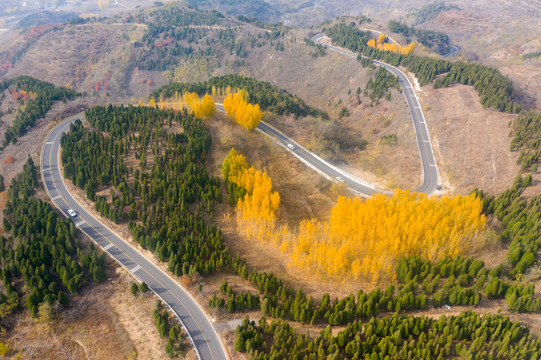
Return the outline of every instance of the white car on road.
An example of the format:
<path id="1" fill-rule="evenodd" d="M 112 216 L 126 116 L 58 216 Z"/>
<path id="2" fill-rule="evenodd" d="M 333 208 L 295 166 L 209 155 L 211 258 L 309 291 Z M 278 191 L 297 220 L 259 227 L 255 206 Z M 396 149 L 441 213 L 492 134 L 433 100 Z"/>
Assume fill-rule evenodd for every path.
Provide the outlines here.
<path id="1" fill-rule="evenodd" d="M 295 150 L 296 147 L 292 144 L 290 144 L 290 143 L 286 146 L 292 150 Z"/>
<path id="2" fill-rule="evenodd" d="M 77 213 L 72 209 L 68 209 L 67 212 L 70 216 L 71 217 L 73 218 L 77 216 Z"/>

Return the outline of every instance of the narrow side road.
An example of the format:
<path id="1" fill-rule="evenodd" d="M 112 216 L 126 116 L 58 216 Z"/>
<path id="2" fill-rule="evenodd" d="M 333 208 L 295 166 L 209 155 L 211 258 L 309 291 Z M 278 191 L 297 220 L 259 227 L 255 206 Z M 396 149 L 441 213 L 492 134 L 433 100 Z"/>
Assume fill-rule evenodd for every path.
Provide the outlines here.
<path id="1" fill-rule="evenodd" d="M 49 133 L 42 148 L 40 164 L 43 184 L 49 196 L 58 209 L 67 217 L 67 210 L 71 208 L 78 214 L 73 219 L 75 226 L 86 234 L 139 281 L 147 283 L 150 289 L 170 307 L 187 331 L 200 359 L 209 360 L 224 360 L 228 359 L 225 348 L 211 322 L 204 311 L 192 296 L 167 274 L 148 260 L 133 247 L 117 235 L 89 213 L 71 196 L 64 183 L 59 168 L 60 139 L 62 134 L 69 130 L 70 124 L 83 115 L 77 115 L 66 120 L 58 125 Z"/>

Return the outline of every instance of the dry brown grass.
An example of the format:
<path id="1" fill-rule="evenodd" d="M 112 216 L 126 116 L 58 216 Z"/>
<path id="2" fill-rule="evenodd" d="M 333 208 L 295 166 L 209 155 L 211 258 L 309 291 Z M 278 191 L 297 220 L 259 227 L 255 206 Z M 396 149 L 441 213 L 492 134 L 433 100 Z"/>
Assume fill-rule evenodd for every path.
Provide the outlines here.
<path id="1" fill-rule="evenodd" d="M 319 155 L 346 169 L 354 174 L 383 188 L 399 187 L 412 189 L 421 184 L 421 166 L 410 115 L 404 96 L 395 90 L 392 91 L 392 100 L 389 102 L 382 99 L 379 105 L 370 108 L 370 101 L 361 94 L 362 105 L 357 104 L 356 88 L 364 89 L 371 75 L 371 70 L 362 67 L 357 60 L 330 52 L 326 56 L 315 59 L 308 54 L 314 50 L 300 43 L 287 43 L 284 52 L 270 52 L 264 49 L 254 49 L 255 54 L 249 58 L 247 69 L 254 77 L 274 83 L 301 97 L 309 104 L 327 111 L 333 120 L 327 122 L 317 121 L 309 118 L 303 119 L 271 117 L 269 121 L 279 129 Z M 398 137 L 398 144 L 394 146 L 380 146 L 380 137 L 395 133 Z M 350 116 L 339 119 L 339 113 L 343 106 L 350 111 Z M 294 35 L 298 40 L 308 35 L 306 30 L 298 30 Z M 359 146 L 361 139 L 367 140 L 369 144 L 365 151 L 360 151 Z"/>
<path id="2" fill-rule="evenodd" d="M 510 153 L 509 121 L 517 115 L 506 114 L 483 108 L 479 101 L 479 97 L 472 87 L 460 85 L 454 85 L 446 89 L 433 89 L 431 85 L 424 88 L 419 100 L 423 106 L 429 105 L 431 109 L 425 115 L 444 186 L 452 192 L 465 194 L 477 187 L 493 194 L 497 194 L 509 187 L 512 183 L 519 169 L 516 163 L 517 153 Z"/>
<path id="3" fill-rule="evenodd" d="M 280 222 L 286 224 L 294 231 L 301 220 L 313 218 L 324 220 L 329 218 L 336 194 L 336 189 L 331 188 L 332 184 L 310 169 L 284 150 L 278 147 L 269 139 L 257 132 L 247 132 L 226 120 L 222 115 L 221 120 L 206 122 L 214 139 L 207 165 L 208 171 L 221 177 L 220 165 L 232 146 L 246 157 L 248 164 L 267 172 L 273 181 L 273 188 L 280 193 L 281 201 L 278 217 Z M 224 235 L 226 243 L 230 246 L 233 256 L 238 253 L 247 260 L 249 268 L 255 268 L 261 271 L 272 272 L 296 289 L 300 285 L 305 292 L 317 299 L 327 292 L 333 296 L 342 297 L 362 287 L 369 288 L 369 284 L 353 283 L 336 283 L 330 279 L 321 279 L 289 266 L 289 257 L 273 247 L 255 240 L 247 239 L 239 235 L 236 228 L 234 210 L 225 202 L 216 206 L 214 210 L 214 220 Z M 222 188 L 223 193 L 227 194 L 225 188 Z"/>
<path id="4" fill-rule="evenodd" d="M 152 322 L 152 312 L 156 298 L 149 294 L 134 298 L 129 291 L 129 284 L 135 280 L 115 263 L 108 259 L 108 280 L 100 284 L 89 282 L 78 295 L 72 297 L 69 307 L 61 312 L 54 320 L 45 323 L 32 319 L 26 307 L 13 319 L 13 326 L 2 339 L 10 349 L 9 359 L 19 353 L 24 359 L 101 359 L 165 359 L 165 339 L 160 338 Z"/>

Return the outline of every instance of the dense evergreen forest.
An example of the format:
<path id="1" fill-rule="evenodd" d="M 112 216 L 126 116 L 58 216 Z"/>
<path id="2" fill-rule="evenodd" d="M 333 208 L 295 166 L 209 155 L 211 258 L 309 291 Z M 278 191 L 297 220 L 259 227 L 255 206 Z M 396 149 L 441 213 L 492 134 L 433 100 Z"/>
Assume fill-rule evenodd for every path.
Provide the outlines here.
<path id="1" fill-rule="evenodd" d="M 199 273 L 208 274 L 227 265 L 229 261 L 229 251 L 224 245 L 221 231 L 204 221 L 202 213 L 206 212 L 212 217 L 213 202 L 222 200 L 219 179 L 207 173 L 204 165 L 211 143 L 210 135 L 203 122 L 190 114 L 165 111 L 149 107 L 108 107 L 94 107 L 86 113 L 86 118 L 94 130 L 88 130 L 78 121 L 71 126 L 69 132 L 64 134 L 61 140 L 64 175 L 85 191 L 88 197 L 95 202 L 95 208 L 104 216 L 115 222 L 128 222 L 133 238 L 144 248 L 155 252 L 161 261 L 168 261 L 168 268 L 177 275 Z M 109 199 L 95 192 L 111 186 Z M 195 211 L 190 210 L 190 204 L 198 203 Z"/>
<path id="2" fill-rule="evenodd" d="M 258 104 L 262 110 L 268 110 L 278 115 L 289 114 L 297 116 L 310 116 L 319 117 L 323 119 L 328 119 L 328 114 L 321 110 L 311 107 L 298 97 L 265 81 L 260 81 L 253 78 L 235 74 L 231 74 L 212 78 L 206 81 L 195 83 L 174 83 L 163 87 L 153 92 L 150 97 L 156 100 L 171 98 L 178 94 L 182 94 L 186 92 L 196 92 L 199 96 L 212 93 L 213 89 L 243 89 L 247 91 L 249 96 L 247 101 L 254 104 Z"/>
<path id="3" fill-rule="evenodd" d="M 514 101 L 514 92 L 511 80 L 500 73 L 497 69 L 483 65 L 467 63 L 461 61 L 453 62 L 412 55 L 406 55 L 380 50 L 367 46 L 370 34 L 349 26 L 341 24 L 323 30 L 336 45 L 347 48 L 364 56 L 382 61 L 394 66 L 403 66 L 415 74 L 421 85 L 434 82 L 434 87 L 447 87 L 452 84 L 456 83 L 473 86 L 480 96 L 481 104 L 486 107 L 495 109 L 499 111 L 517 113 L 521 110 L 521 106 Z M 436 80 L 437 75 L 443 75 Z"/>
<path id="4" fill-rule="evenodd" d="M 33 317 L 37 317 L 39 308 L 44 304 L 49 306 L 68 305 L 67 293 L 76 294 L 90 277 L 99 282 L 106 280 L 105 267 L 105 254 L 99 253 L 91 246 L 88 252 L 76 241 L 77 231 L 72 221 L 58 217 L 49 204 L 33 197 L 37 182 L 37 169 L 29 156 L 22 172 L 13 179 L 8 190 L 8 199 L 4 213 L 3 223 L 6 233 L 10 234 L 9 238 L 0 237 L 0 255 L 2 280 L 10 298 L 16 298 L 20 284 L 19 279 L 23 279 L 28 291 L 26 298 L 26 305 L 30 310 Z M 21 290 L 20 297 L 24 295 Z"/>
<path id="5" fill-rule="evenodd" d="M 403 34 L 406 39 L 406 43 L 409 43 L 413 40 L 424 45 L 441 55 L 445 55 L 451 51 L 449 36 L 445 33 L 427 30 L 420 30 L 397 21 L 392 20 L 388 22 L 388 27 L 391 32 Z"/>
<path id="6" fill-rule="evenodd" d="M 299 333 L 287 322 L 279 321 L 267 322 L 266 318 L 261 318 L 258 324 L 246 318 L 236 330 L 235 350 L 248 353 L 250 359 L 264 360 L 269 359 L 404 359 L 454 358 L 477 359 L 538 359 L 541 355 L 541 340 L 519 323 L 510 321 L 508 317 L 497 315 L 479 315 L 472 312 L 464 312 L 457 316 L 441 316 L 438 320 L 422 316 L 393 316 L 381 318 L 373 318 L 364 324 L 359 321 L 349 323 L 345 329 L 334 335 L 330 326 L 321 331 L 317 337 Z"/>
<path id="7" fill-rule="evenodd" d="M 46 114 L 57 101 L 67 101 L 82 95 L 72 90 L 58 87 L 51 83 L 43 81 L 27 76 L 21 76 L 0 82 L 0 93 L 9 88 L 15 100 L 22 105 L 18 110 L 12 125 L 7 128 L 0 151 L 12 143 L 16 143 L 18 137 L 22 136 L 30 127 L 34 126 L 35 122 Z"/>

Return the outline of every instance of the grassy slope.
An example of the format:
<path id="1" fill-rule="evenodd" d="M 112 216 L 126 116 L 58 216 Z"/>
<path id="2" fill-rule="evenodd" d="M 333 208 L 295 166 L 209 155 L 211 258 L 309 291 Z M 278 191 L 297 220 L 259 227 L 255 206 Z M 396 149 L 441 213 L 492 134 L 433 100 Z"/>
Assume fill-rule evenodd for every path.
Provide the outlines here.
<path id="1" fill-rule="evenodd" d="M 348 89 L 364 88 L 369 74 L 354 61 L 330 54 L 322 58 L 314 59 L 308 53 L 313 49 L 304 47 L 302 40 L 308 31 L 300 30 L 289 35 L 297 39 L 297 43 L 286 42 L 284 51 L 273 50 L 269 45 L 249 50 L 244 65 L 234 64 L 235 57 L 227 55 L 221 67 L 198 73 L 198 77 L 204 78 L 230 72 L 239 72 L 273 82 L 304 98 L 307 103 L 328 110 L 335 120 L 341 107 L 337 105 L 339 98 L 351 111 L 353 115 L 335 123 L 345 136 L 341 140 L 349 139 L 359 133 L 373 145 L 386 132 L 404 132 L 399 138 L 407 139 L 409 118 L 404 113 L 407 109 L 400 94 L 394 93 L 390 104 L 384 101 L 374 109 L 356 105 L 347 95 Z M 460 87 L 434 90 L 429 85 L 419 91 L 428 122 L 437 147 L 441 169 L 449 187 L 457 192 L 465 192 L 477 185 L 498 192 L 509 185 L 516 173 L 514 159 L 509 157 L 507 117 L 480 107 L 472 89 Z M 59 32 L 46 35 L 30 48 L 27 54 L 9 75 L 27 73 L 61 85 L 71 82 L 79 90 L 88 90 L 90 84 L 102 79 L 108 70 L 112 70 L 110 94 L 113 100 L 138 100 L 144 98 L 149 92 L 167 81 L 166 75 L 160 72 L 141 72 L 128 68 L 125 64 L 132 51 L 129 42 L 140 38 L 144 30 L 140 25 L 90 24 L 70 27 Z M 294 223 L 301 218 L 313 216 L 325 218 L 325 209 L 332 205 L 332 195 L 330 189 L 307 169 L 278 150 L 272 150 L 272 159 L 280 159 L 277 163 L 264 158 L 274 146 L 262 141 L 261 149 L 251 154 L 250 163 L 268 171 L 283 196 L 284 213 L 279 216 Z M 410 154 L 406 160 L 410 176 L 404 178 L 377 168 L 378 163 L 392 165 L 398 162 L 396 158 L 379 158 L 389 151 L 373 148 L 374 164 L 362 163 L 358 154 L 345 143 L 340 154 L 333 154 L 322 140 L 320 134 L 330 130 L 324 125 L 307 120 L 303 125 L 304 133 L 299 132 L 294 119 L 273 119 L 286 132 L 300 137 L 310 146 L 335 160 L 343 160 L 357 166 L 357 171 L 368 170 L 363 174 L 372 180 L 378 181 L 378 171 L 384 172 L 383 185 L 391 185 L 391 181 L 404 181 L 403 186 L 414 186 L 417 161 L 415 143 L 404 144 L 402 152 Z M 280 260 L 280 252 L 267 257 L 264 265 L 294 284 L 306 284 L 308 293 L 330 292 L 334 294 L 344 294 L 358 285 L 338 286 L 315 284 L 287 267 L 287 262 Z M 216 148 L 214 164 L 220 164 L 229 145 L 241 146 L 260 141 L 259 135 L 251 135 L 249 143 L 235 141 L 244 135 L 219 123 L 213 133 L 220 143 Z M 251 250 L 246 254 L 253 264 L 260 264 L 261 258 L 256 256 L 264 247 L 256 244 L 237 243 L 233 228 L 229 240 L 240 249 L 250 244 Z M 197 80 L 192 72 L 179 72 L 178 80 Z M 293 200 L 302 189 L 306 194 L 306 201 Z M 313 181 L 307 190 L 305 185 L 306 177 Z M 491 171 L 486 164 L 494 169 L 489 179 L 486 174 Z M 473 158 L 477 160 L 471 164 L 463 160 Z M 142 83 L 141 79 L 152 80 L 152 84 Z M 391 126 L 382 126 L 390 118 Z M 28 141 L 19 144 L 23 150 Z M 250 26 L 250 31 L 260 31 Z M 49 65 L 46 60 L 52 60 L 53 65 Z M 84 58 L 85 64 L 78 65 Z M 465 147 L 463 140 L 467 134 Z"/>

